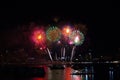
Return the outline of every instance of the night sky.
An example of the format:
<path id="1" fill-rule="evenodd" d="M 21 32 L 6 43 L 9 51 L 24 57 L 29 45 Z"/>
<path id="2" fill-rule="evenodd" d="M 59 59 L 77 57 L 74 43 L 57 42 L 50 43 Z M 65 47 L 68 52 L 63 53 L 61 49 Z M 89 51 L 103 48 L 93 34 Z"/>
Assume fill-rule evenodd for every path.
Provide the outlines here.
<path id="1" fill-rule="evenodd" d="M 118 53 L 118 48 L 120 47 L 119 38 L 119 34 L 120 32 L 118 28 L 119 24 L 119 21 L 116 19 L 119 19 L 119 14 L 118 9 L 113 7 L 111 3 L 105 2 L 104 3 L 100 2 L 96 2 L 95 4 L 91 2 L 83 2 L 79 3 L 75 2 L 68 2 L 68 5 L 66 1 L 66 3 L 60 2 L 52 3 L 52 4 L 48 2 L 43 5 L 43 3 L 21 2 L 15 2 L 15 4 L 13 3 L 10 5 L 11 4 L 7 4 L 5 5 L 11 6 L 6 8 L 3 6 L 4 7 L 0 9 L 0 34 L 1 38 L 0 43 L 1 44 L 0 47 L 3 48 L 2 46 L 7 46 L 3 43 L 7 44 L 6 41 L 7 43 L 6 37 L 9 37 L 9 35 L 13 35 L 15 33 L 11 33 L 12 30 L 15 31 L 17 25 L 18 26 L 25 25 L 31 23 L 31 22 L 40 23 L 52 23 L 53 18 L 57 16 L 58 17 L 59 17 L 61 21 L 64 20 L 70 20 L 76 22 L 80 22 L 87 25 L 88 30 L 88 34 L 91 40 L 93 50 L 95 51 L 95 54 L 108 54 L 106 55 Z M 22 34 L 19 34 L 16 30 L 16 34 L 20 35 Z M 8 42 L 9 44 L 9 41 Z"/>

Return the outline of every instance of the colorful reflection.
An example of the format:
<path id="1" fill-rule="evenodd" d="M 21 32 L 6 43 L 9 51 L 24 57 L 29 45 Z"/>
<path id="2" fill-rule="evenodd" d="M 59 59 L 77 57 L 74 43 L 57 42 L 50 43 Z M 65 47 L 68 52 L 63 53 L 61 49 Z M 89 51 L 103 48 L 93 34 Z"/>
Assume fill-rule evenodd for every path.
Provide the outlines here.
<path id="1" fill-rule="evenodd" d="M 72 75 L 72 80 L 83 80 L 81 76 L 79 75 Z"/>
<path id="2" fill-rule="evenodd" d="M 39 77 L 31 79 L 34 80 L 94 80 L 94 74 L 90 74 L 76 75 L 71 75 L 72 71 L 73 73 L 74 71 L 71 67 L 67 67 L 64 69 L 55 69 L 51 70 L 50 68 L 45 67 L 46 71 L 45 69 L 46 73 L 46 76 L 42 78 Z"/>
<path id="3" fill-rule="evenodd" d="M 68 68 L 65 68 L 64 74 L 65 76 L 65 80 L 71 80 L 72 79 L 70 73 L 71 75 L 72 69 L 70 67 L 66 67 Z"/>
<path id="4" fill-rule="evenodd" d="M 46 80 L 48 79 L 42 78 L 34 78 L 31 80 Z"/>

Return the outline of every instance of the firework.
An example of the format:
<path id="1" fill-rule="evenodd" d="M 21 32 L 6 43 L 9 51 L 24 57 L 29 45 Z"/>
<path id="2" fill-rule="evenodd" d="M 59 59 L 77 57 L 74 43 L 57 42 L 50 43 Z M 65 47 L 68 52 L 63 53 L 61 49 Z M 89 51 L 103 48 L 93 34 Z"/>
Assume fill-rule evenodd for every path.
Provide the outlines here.
<path id="1" fill-rule="evenodd" d="M 62 31 L 63 36 L 65 37 L 69 37 L 69 35 L 70 35 L 72 30 L 69 25 L 65 25 Z"/>
<path id="2" fill-rule="evenodd" d="M 32 34 L 32 40 L 35 44 L 36 45 L 42 47 L 39 49 L 45 48 L 46 35 L 45 34 L 44 30 L 38 28 L 34 30 Z"/>
<path id="3" fill-rule="evenodd" d="M 70 34 L 69 39 L 70 37 L 70 42 L 76 45 L 77 46 L 83 44 L 84 40 L 84 36 L 83 33 L 78 30 L 75 30 Z"/>
<path id="4" fill-rule="evenodd" d="M 52 42 L 54 42 L 58 41 L 61 37 L 61 33 L 60 29 L 54 26 L 53 26 L 49 28 L 46 32 L 47 39 Z"/>
<path id="5" fill-rule="evenodd" d="M 83 44 L 85 38 L 83 33 L 78 29 L 80 27 L 70 28 L 72 27 L 68 25 L 64 25 L 62 29 L 62 30 L 55 26 L 49 26 L 49 28 L 45 31 L 42 29 L 38 29 L 40 28 L 35 29 L 32 34 L 32 39 L 35 44 L 35 45 L 39 47 L 39 50 L 44 51 L 46 52 L 44 53 L 48 53 L 49 56 L 51 61 L 54 61 L 54 57 L 53 55 L 52 57 L 51 52 L 54 56 L 54 53 L 56 57 L 55 59 L 58 60 L 59 60 L 59 55 L 56 55 L 60 53 L 61 60 L 65 59 L 66 61 L 67 59 L 66 54 L 68 53 L 68 49 L 66 49 L 70 46 L 72 49 L 70 55 L 71 53 L 70 57 L 70 61 L 72 61 L 73 57 L 74 57 L 76 48 L 78 48 L 75 46 L 79 46 Z M 57 50 L 59 51 L 56 50 L 59 49 L 59 48 L 56 49 L 52 52 L 52 50 L 57 46 L 61 47 L 60 48 L 61 51 Z"/>

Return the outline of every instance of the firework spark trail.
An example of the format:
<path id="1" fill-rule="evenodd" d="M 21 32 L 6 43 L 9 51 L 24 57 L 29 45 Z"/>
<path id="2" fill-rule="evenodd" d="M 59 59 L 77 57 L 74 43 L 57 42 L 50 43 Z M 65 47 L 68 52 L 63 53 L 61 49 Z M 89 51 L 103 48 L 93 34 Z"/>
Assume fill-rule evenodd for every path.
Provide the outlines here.
<path id="1" fill-rule="evenodd" d="M 63 56 L 65 59 L 65 48 L 64 46 L 63 52 Z"/>
<path id="2" fill-rule="evenodd" d="M 62 51 L 61 55 L 62 54 L 61 58 L 64 58 L 66 61 L 65 54 L 65 48 L 60 48 L 62 49 L 61 53 Z"/>
<path id="3" fill-rule="evenodd" d="M 71 62 L 74 54 L 75 46 L 73 46 L 71 56 L 70 60 Z"/>
<path id="4" fill-rule="evenodd" d="M 50 50 L 47 48 L 48 53 L 51 60 L 52 62 L 53 60 L 51 54 L 50 55 Z"/>
<path id="5" fill-rule="evenodd" d="M 60 59 L 62 59 L 63 49 L 64 48 L 61 48 L 61 52 Z"/>

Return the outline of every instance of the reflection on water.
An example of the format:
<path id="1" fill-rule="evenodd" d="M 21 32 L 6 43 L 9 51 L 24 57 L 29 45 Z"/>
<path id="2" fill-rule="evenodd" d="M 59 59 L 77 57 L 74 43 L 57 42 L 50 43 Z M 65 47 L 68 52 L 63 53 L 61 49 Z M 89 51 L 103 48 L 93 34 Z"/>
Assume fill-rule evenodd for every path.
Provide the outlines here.
<path id="1" fill-rule="evenodd" d="M 113 76 L 114 72 L 113 69 L 114 71 L 113 67 L 108 68 L 110 69 L 109 72 L 109 80 L 114 80 L 114 74 Z"/>
<path id="2" fill-rule="evenodd" d="M 72 70 L 69 66 L 68 68 L 65 68 L 64 71 L 64 76 L 65 74 L 64 80 L 71 80 L 72 78 L 70 74 L 71 74 Z"/>
<path id="3" fill-rule="evenodd" d="M 66 67 L 65 69 L 55 69 L 51 70 L 50 68 L 46 67 L 46 72 L 47 72 L 45 77 L 43 78 L 34 78 L 30 80 L 120 80 L 120 67 L 108 67 L 104 66 L 100 67 L 102 66 L 98 67 L 98 66 L 96 67 L 86 67 L 82 69 L 75 70 L 70 67 Z M 93 71 L 92 72 L 92 73 L 89 72 Z M 86 74 L 87 73 L 89 74 Z"/>
<path id="4" fill-rule="evenodd" d="M 44 78 L 34 78 L 31 80 L 47 80 Z"/>
<path id="5" fill-rule="evenodd" d="M 94 80 L 94 75 L 92 74 L 86 75 L 88 74 L 84 75 L 72 75 L 72 78 L 69 80 Z"/>
<path id="6" fill-rule="evenodd" d="M 52 79 L 57 80 L 61 80 L 61 78 L 65 78 L 64 77 L 64 73 L 63 75 L 64 71 L 62 70 L 51 70 L 48 75 L 48 80 L 54 80 Z M 62 80 L 63 80 L 64 79 L 62 79 Z"/>
<path id="7" fill-rule="evenodd" d="M 68 67 L 64 69 L 54 69 L 52 70 L 49 68 L 46 69 L 48 70 L 46 75 L 45 78 L 34 78 L 31 80 L 94 80 L 94 75 L 92 74 L 88 74 L 80 75 L 76 74 L 78 75 L 72 75 L 72 72 L 76 71 L 75 70 L 69 67 Z"/>
<path id="8" fill-rule="evenodd" d="M 95 67 L 97 66 L 91 67 L 90 66 L 88 67 L 81 68 L 76 70 L 70 67 L 66 67 L 65 69 L 51 69 L 48 67 L 44 67 L 45 69 L 46 74 L 45 77 L 41 78 L 42 77 L 37 77 L 31 78 L 33 77 L 26 77 L 28 78 L 24 77 L 22 78 L 20 77 L 16 79 L 17 78 L 10 78 L 12 79 L 5 77 L 4 79 L 0 78 L 0 80 L 120 80 L 120 66 L 116 67 L 107 67 L 103 66 L 102 67 L 100 66 L 99 66 Z"/>

